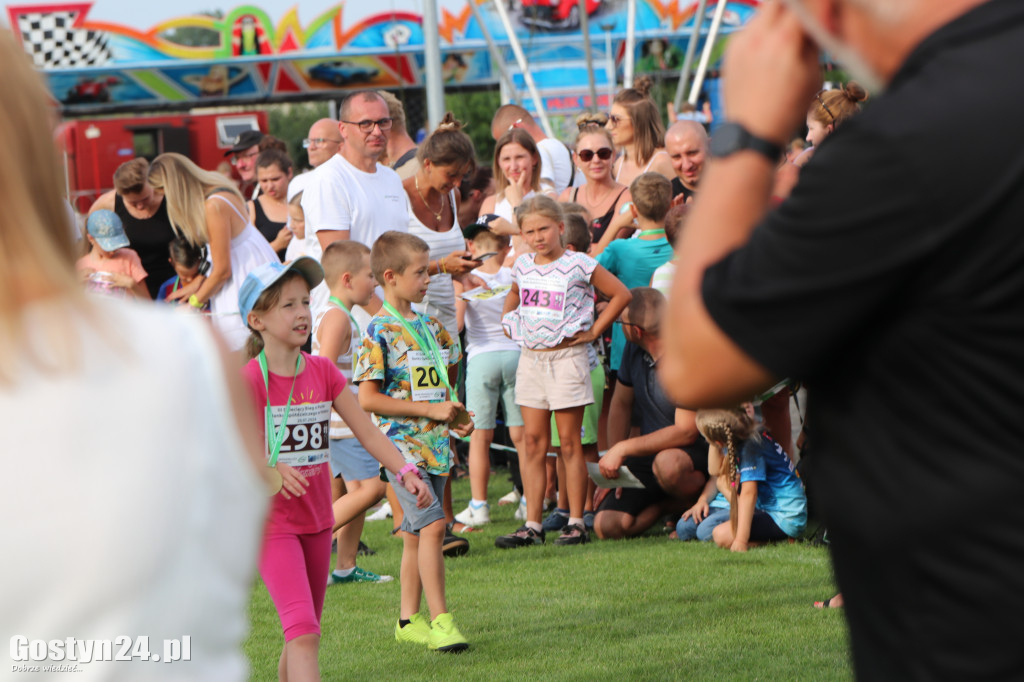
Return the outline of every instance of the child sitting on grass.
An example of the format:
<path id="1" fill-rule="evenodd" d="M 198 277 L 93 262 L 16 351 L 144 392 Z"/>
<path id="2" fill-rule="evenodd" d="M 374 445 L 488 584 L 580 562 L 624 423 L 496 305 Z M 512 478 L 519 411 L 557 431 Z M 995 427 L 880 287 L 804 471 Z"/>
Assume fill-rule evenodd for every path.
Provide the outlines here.
<path id="1" fill-rule="evenodd" d="M 132 297 L 150 300 L 150 295 L 145 283 L 147 275 L 136 252 L 128 247 L 130 243 L 123 229 L 122 221 L 112 210 L 100 209 L 89 215 L 87 222 L 87 237 L 91 247 L 89 252 L 77 261 L 76 266 L 89 291 L 118 298 Z"/>
<path id="2" fill-rule="evenodd" d="M 713 539 L 718 546 L 740 552 L 765 543 L 799 537 L 803 533 L 807 520 L 807 502 L 803 485 L 796 473 L 793 463 L 779 445 L 765 432 L 759 432 L 751 412 L 744 406 L 731 409 L 700 409 L 696 415 L 697 428 L 709 444 L 708 470 L 712 477 L 695 506 L 684 513 L 677 526 L 677 535 L 680 540 Z"/>
<path id="3" fill-rule="evenodd" d="M 432 650 L 455 652 L 467 649 L 469 644 L 456 626 L 446 604 L 444 567 L 442 547 L 447 525 L 441 503 L 452 460 L 449 430 L 461 437 L 469 436 L 473 429 L 471 417 L 454 397 L 451 384 L 460 360 L 459 346 L 437 320 L 414 312 L 411 304 L 423 301 L 430 278 L 428 272 L 429 246 L 422 239 L 404 232 L 388 231 L 379 237 L 371 250 L 371 266 L 376 280 L 384 289 L 385 301 L 381 310 L 371 319 L 358 350 L 353 380 L 360 384 L 359 403 L 404 455 L 406 464 L 397 474 L 386 472 L 404 514 L 401 527 L 404 545 L 400 576 L 401 584 L 400 617 L 395 629 L 396 641 L 425 644 Z M 422 476 L 434 494 L 430 505 L 421 510 L 400 483 L 408 475 Z M 420 614 L 421 600 L 425 594 L 431 618 L 430 623 Z"/>

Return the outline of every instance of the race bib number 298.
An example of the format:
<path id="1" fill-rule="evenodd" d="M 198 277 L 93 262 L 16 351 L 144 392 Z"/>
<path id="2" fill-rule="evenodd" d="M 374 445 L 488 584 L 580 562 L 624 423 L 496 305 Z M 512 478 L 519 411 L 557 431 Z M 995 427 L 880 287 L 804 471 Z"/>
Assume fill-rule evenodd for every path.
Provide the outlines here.
<path id="1" fill-rule="evenodd" d="M 329 451 L 329 423 L 331 411 L 331 402 L 292 405 L 289 412 L 288 422 L 278 461 L 294 466 L 310 466 L 328 461 Z M 270 409 L 275 429 L 280 429 L 285 410 L 285 406 L 271 406 Z"/>

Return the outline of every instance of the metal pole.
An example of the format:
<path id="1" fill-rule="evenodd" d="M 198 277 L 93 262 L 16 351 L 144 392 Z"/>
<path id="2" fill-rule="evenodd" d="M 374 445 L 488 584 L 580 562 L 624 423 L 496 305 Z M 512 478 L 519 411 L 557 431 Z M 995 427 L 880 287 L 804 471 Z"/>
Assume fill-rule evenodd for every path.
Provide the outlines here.
<path id="1" fill-rule="evenodd" d="M 502 0 L 494 0 L 494 5 L 498 13 L 526 84 L 532 99 L 542 127 L 546 135 L 552 138 L 557 139 L 548 119 L 544 106 L 531 73 L 528 69 L 528 64 L 512 25 L 506 9 Z"/>
<path id="2" fill-rule="evenodd" d="M 627 0 L 627 29 L 624 68 L 624 88 L 630 88 L 633 86 L 634 74 L 635 50 L 636 8 L 636 0 Z"/>
<path id="3" fill-rule="evenodd" d="M 514 86 L 514 83 L 506 68 L 504 57 L 501 53 L 496 44 L 478 9 L 476 0 L 468 0 L 468 4 L 478 25 L 487 45 L 493 62 L 498 70 L 503 85 L 514 103 L 520 104 L 521 100 Z"/>
<path id="4" fill-rule="evenodd" d="M 718 37 L 727 3 L 726 0 L 719 0 L 716 7 L 709 33 L 706 39 L 702 55 L 688 100 L 691 105 L 696 106 L 710 60 L 711 54 Z"/>
<path id="5" fill-rule="evenodd" d="M 590 105 L 586 108 L 592 112 L 597 112 L 598 103 L 595 78 L 593 68 L 593 64 L 591 40 L 589 29 L 589 19 L 586 8 L 586 0 L 579 0 L 580 23 L 584 44 L 584 50 L 586 58 L 590 101 Z M 469 0 L 471 6 L 474 0 Z"/>
<path id="6" fill-rule="evenodd" d="M 682 104 L 683 97 L 690 79 L 697 45 L 699 41 L 706 15 L 707 0 L 699 0 L 692 31 L 687 47 L 674 101 L 677 112 Z"/>
<path id="7" fill-rule="evenodd" d="M 614 58 L 612 50 L 611 30 L 615 24 L 602 24 L 601 27 L 605 32 L 605 66 L 609 100 L 610 101 L 614 98 L 616 83 L 616 74 Z"/>
<path id="8" fill-rule="evenodd" d="M 422 27 L 424 38 L 424 64 L 427 106 L 427 130 L 433 130 L 440 122 L 444 116 L 445 109 L 444 96 L 444 89 L 441 73 L 441 56 L 440 52 L 437 7 L 437 0 L 424 0 L 423 7 Z"/>

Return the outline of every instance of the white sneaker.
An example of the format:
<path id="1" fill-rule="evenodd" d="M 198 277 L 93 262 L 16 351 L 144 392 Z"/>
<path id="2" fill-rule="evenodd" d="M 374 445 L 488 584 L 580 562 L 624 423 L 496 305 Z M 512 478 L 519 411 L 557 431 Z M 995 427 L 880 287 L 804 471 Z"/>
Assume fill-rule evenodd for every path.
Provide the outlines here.
<path id="1" fill-rule="evenodd" d="M 470 527 L 478 527 L 490 523 L 489 510 L 489 504 L 486 503 L 475 509 L 472 504 L 468 505 L 466 509 L 454 517 L 456 521 Z"/>
<path id="2" fill-rule="evenodd" d="M 498 503 L 500 507 L 501 506 L 512 504 L 517 504 L 520 499 L 520 494 L 514 487 L 513 490 L 499 499 Z"/>
<path id="3" fill-rule="evenodd" d="M 525 497 L 520 497 L 519 505 L 514 515 L 514 519 L 517 520 L 525 521 L 527 517 L 527 512 L 526 501 Z"/>
<path id="4" fill-rule="evenodd" d="M 366 517 L 366 520 L 375 521 L 383 520 L 392 516 L 392 509 L 389 503 L 385 502 L 379 509 Z"/>

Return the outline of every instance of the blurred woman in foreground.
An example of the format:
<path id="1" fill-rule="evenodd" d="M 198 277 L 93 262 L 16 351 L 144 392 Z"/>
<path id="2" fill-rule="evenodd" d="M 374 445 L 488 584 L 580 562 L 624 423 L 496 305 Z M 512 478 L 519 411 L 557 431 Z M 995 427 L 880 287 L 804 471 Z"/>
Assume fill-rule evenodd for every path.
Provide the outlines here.
<path id="1" fill-rule="evenodd" d="M 151 652 L 164 656 L 164 640 L 189 638 L 191 660 L 155 665 L 150 661 L 78 662 L 89 679 L 139 679 L 242 680 L 248 673 L 241 647 L 247 628 L 247 609 L 266 499 L 258 472 L 258 448 L 233 380 L 228 382 L 219 347 L 203 320 L 136 303 L 87 297 L 72 271 L 75 254 L 61 195 L 62 177 L 48 124 L 47 95 L 42 82 L 8 32 L 0 30 L 0 92 L 18 93 L 0 100 L 0 138 L 6 142 L 0 164 L 0 304 L 0 412 L 3 416 L 5 474 L 10 484 L 0 500 L 4 522 L 0 543 L 11 550 L 0 575 L 0 630 L 38 640 L 149 638 Z M 11 658 L 31 665 L 28 642 L 11 640 Z"/>

